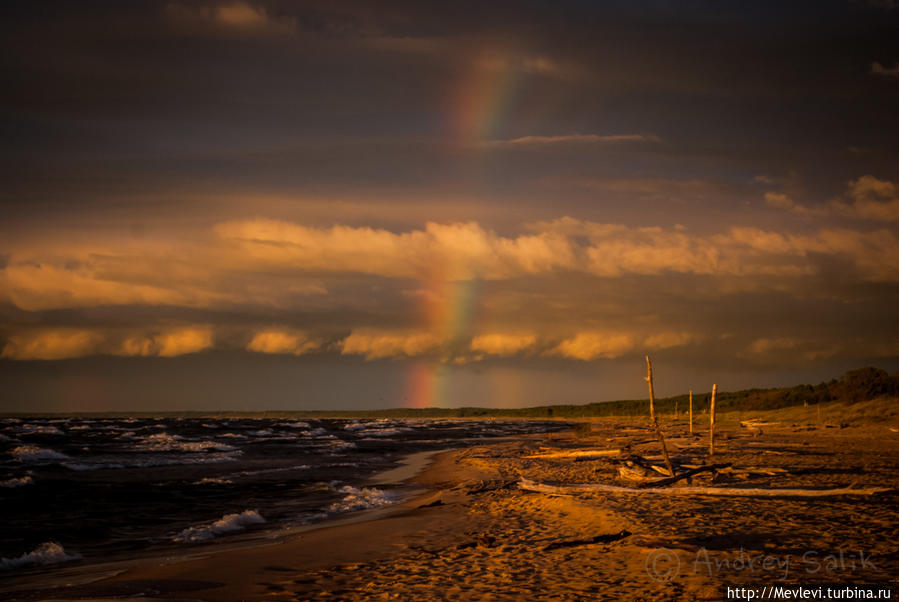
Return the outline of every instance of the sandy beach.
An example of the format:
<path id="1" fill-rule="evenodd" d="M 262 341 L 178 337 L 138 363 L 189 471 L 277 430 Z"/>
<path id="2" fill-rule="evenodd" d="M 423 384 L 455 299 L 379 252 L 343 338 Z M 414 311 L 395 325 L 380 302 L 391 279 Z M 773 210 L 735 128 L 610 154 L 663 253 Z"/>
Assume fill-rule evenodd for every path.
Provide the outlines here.
<path id="1" fill-rule="evenodd" d="M 20 600 L 108 599 L 226 600 L 379 599 L 597 599 L 722 600 L 724 588 L 781 585 L 893 583 L 899 574 L 899 548 L 895 518 L 899 505 L 896 492 L 821 497 L 685 495 L 650 495 L 644 492 L 599 492 L 543 493 L 522 490 L 521 479 L 563 487 L 579 484 L 632 485 L 621 481 L 617 469 L 630 458 L 659 461 L 658 446 L 644 419 L 595 421 L 590 432 L 530 436 L 439 453 L 416 455 L 390 474 L 378 475 L 377 483 L 410 479 L 420 492 L 398 505 L 291 535 L 282 541 L 228 548 L 210 547 L 184 557 L 145 559 L 128 567 L 101 567 L 88 579 L 81 570 L 82 583 L 66 587 L 66 569 L 58 569 L 51 580 L 33 576 L 29 582 L 10 583 L 0 598 Z M 784 422 L 748 429 L 725 419 L 714 460 L 729 467 L 696 475 L 690 482 L 670 485 L 770 489 L 895 488 L 899 469 L 899 436 L 885 425 L 818 428 Z M 673 462 L 683 465 L 709 462 L 705 432 L 691 436 L 683 423 L 665 425 Z"/>

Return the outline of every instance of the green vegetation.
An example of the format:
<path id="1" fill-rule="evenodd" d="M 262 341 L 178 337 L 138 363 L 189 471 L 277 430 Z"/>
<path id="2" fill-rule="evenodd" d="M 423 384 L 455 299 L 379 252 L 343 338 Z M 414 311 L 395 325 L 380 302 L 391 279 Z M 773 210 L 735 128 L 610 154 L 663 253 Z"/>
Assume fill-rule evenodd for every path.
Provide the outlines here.
<path id="1" fill-rule="evenodd" d="M 505 409 L 474 407 L 450 408 L 395 408 L 374 410 L 318 411 L 281 411 L 249 412 L 243 411 L 133 412 L 74 413 L 80 416 L 114 416 L 231 417 L 248 416 L 274 418 L 515 418 L 572 418 L 643 415 L 647 413 L 648 399 L 637 399 L 565 405 L 550 405 Z M 841 378 L 818 384 L 766 389 L 751 389 L 733 392 L 719 392 L 716 403 L 719 412 L 773 410 L 789 407 L 834 402 L 855 403 L 884 397 L 899 397 L 899 373 L 890 375 L 883 370 L 871 366 L 846 372 Z M 688 410 L 688 395 L 656 399 L 656 412 L 674 413 L 676 404 L 682 415 Z M 706 411 L 711 393 L 694 394 L 694 415 Z M 35 416 L 50 414 L 29 414 Z"/>

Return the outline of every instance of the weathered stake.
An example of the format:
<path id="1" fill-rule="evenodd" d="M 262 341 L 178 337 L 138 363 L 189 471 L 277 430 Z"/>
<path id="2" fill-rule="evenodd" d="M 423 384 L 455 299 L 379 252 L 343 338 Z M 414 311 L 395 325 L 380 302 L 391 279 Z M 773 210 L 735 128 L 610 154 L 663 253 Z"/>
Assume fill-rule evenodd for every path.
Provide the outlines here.
<path id="1" fill-rule="evenodd" d="M 644 379 L 648 382 L 650 403 L 650 415 L 652 423 L 656 436 L 660 443 L 666 466 L 671 476 L 675 475 L 668 453 L 666 445 L 654 411 L 654 395 L 651 360 L 647 354 L 646 358 L 647 368 L 647 377 Z"/>
<path id="2" fill-rule="evenodd" d="M 715 405 L 717 389 L 717 384 L 713 384 L 710 407 L 710 439 L 709 456 L 714 455 L 714 441 L 715 419 Z"/>
<path id="3" fill-rule="evenodd" d="M 693 400 L 692 389 L 689 392 L 689 431 L 692 436 L 693 433 Z"/>

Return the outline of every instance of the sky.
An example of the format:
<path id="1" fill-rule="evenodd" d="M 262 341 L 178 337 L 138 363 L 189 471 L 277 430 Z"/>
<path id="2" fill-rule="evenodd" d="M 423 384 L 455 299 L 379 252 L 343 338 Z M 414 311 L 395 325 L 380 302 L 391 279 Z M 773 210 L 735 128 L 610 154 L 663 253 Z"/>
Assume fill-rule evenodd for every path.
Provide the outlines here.
<path id="1" fill-rule="evenodd" d="M 646 397 L 644 355 L 651 355 L 659 395 L 821 382 L 863 365 L 899 370 L 899 2 L 888 0 L 722 2 L 718 1 L 492 2 L 173 0 L 169 2 L 16 2 L 0 7 L 0 63 L 5 82 L 0 99 L 0 411 L 354 409 L 392 407 L 520 406 Z"/>

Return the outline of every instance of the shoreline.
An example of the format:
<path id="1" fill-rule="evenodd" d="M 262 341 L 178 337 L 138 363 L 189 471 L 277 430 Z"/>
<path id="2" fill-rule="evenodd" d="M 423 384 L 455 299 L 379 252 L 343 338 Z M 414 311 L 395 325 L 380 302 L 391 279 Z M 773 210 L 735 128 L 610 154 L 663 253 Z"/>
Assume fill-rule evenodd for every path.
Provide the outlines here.
<path id="1" fill-rule="evenodd" d="M 0 584 L 0 600 L 33 600 L 64 593 L 74 588 L 97 590 L 90 595 L 100 598 L 121 599 L 119 589 L 115 584 L 146 571 L 154 572 L 154 568 L 164 572 L 164 567 L 177 567 L 185 563 L 202 562 L 216 564 L 220 556 L 244 553 L 294 544 L 299 540 L 317 531 L 336 530 L 360 524 L 388 520 L 394 515 L 403 515 L 430 501 L 433 496 L 435 479 L 425 474 L 440 457 L 463 451 L 467 448 L 452 447 L 438 450 L 429 450 L 407 454 L 399 460 L 399 465 L 376 473 L 367 478 L 359 487 L 393 485 L 407 487 L 400 499 L 392 504 L 353 512 L 305 525 L 289 527 L 276 531 L 261 530 L 232 536 L 228 539 L 199 545 L 192 549 L 168 550 L 106 562 L 93 562 L 72 566 L 44 567 L 25 575 L 9 576 L 7 583 Z M 148 597 L 145 592 L 129 592 L 143 600 L 168 599 Z M 518 438 L 502 437 L 494 441 L 484 440 L 482 444 L 499 443 Z M 222 597 L 201 598 L 203 600 L 231 600 L 231 592 Z M 179 597 L 182 601 L 194 599 Z"/>
<path id="2" fill-rule="evenodd" d="M 899 461 L 899 436 L 885 436 L 878 428 L 810 429 L 790 422 L 770 423 L 763 432 L 737 426 L 723 427 L 713 461 L 727 468 L 695 475 L 694 481 L 720 493 L 733 488 L 771 490 L 838 488 L 854 482 L 861 487 L 890 488 L 873 496 L 848 495 L 820 500 L 787 496 L 643 495 L 636 489 L 600 492 L 533 492 L 519 486 L 523 479 L 567 486 L 621 483 L 617 468 L 635 458 L 653 461 L 659 450 L 645 419 L 594 424 L 592 431 L 532 435 L 504 441 L 483 441 L 433 455 L 429 465 L 406 483 L 424 491 L 375 514 L 325 524 L 269 545 L 217 550 L 135 567 L 80 586 L 24 591 L 0 596 L 0 600 L 123 599 L 200 601 L 329 599 L 350 600 L 387 599 L 588 599 L 721 600 L 727 587 L 749 587 L 763 579 L 786 586 L 831 584 L 894 583 L 899 570 L 899 549 L 891 535 L 899 505 L 896 487 Z M 665 434 L 674 462 L 682 466 L 711 463 L 703 435 L 669 423 Z M 811 571 L 803 561 L 810 550 L 819 560 L 840 554 L 863 554 L 871 563 Z M 746 567 L 745 557 L 773 559 L 771 565 L 791 568 L 775 575 Z M 584 460 L 582 451 L 605 452 Z M 394 469 L 411 470 L 412 458 L 406 465 Z"/>

